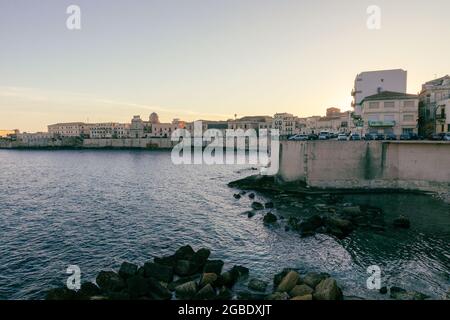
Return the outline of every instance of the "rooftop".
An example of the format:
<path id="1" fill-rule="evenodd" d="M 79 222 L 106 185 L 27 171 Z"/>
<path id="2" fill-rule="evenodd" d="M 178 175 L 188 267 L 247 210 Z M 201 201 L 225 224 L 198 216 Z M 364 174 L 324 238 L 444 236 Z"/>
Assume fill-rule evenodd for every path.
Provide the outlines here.
<path id="1" fill-rule="evenodd" d="M 386 91 L 381 92 L 381 93 L 369 96 L 363 99 L 362 103 L 365 101 L 371 101 L 388 100 L 409 99 L 418 99 L 418 95 L 402 93 L 398 92 Z"/>

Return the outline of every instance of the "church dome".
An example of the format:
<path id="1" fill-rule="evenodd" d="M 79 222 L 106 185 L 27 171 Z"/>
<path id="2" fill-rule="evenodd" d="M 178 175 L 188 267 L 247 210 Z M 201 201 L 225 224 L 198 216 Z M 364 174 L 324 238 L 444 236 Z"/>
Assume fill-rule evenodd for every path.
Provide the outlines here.
<path id="1" fill-rule="evenodd" d="M 150 116 L 149 119 L 150 123 L 155 124 L 161 123 L 159 121 L 159 117 L 157 113 L 153 112 Z"/>

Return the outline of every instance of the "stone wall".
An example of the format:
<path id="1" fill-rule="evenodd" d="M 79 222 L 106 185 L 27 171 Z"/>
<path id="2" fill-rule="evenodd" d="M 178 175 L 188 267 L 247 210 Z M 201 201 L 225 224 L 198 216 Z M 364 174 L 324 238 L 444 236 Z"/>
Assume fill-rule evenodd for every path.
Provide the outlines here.
<path id="1" fill-rule="evenodd" d="M 313 187 L 326 188 L 391 188 L 414 189 L 436 191 L 449 190 L 450 180 L 450 143 L 444 142 L 422 141 L 412 142 L 394 141 L 390 142 L 370 141 L 310 141 L 306 142 L 294 141 L 282 141 L 280 149 L 280 170 L 278 176 L 282 181 L 290 182 L 300 180 Z"/>

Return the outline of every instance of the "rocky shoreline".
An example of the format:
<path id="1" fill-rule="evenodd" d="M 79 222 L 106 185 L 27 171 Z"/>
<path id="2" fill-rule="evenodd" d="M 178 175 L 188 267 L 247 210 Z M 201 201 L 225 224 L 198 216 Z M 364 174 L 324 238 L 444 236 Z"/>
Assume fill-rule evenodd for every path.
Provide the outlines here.
<path id="1" fill-rule="evenodd" d="M 49 290 L 46 295 L 46 300 L 169 300 L 173 299 L 182 300 L 343 300 L 342 291 L 336 280 L 327 274 L 311 272 L 306 274 L 301 274 L 294 269 L 285 269 L 274 276 L 271 282 L 250 276 L 250 270 L 243 266 L 234 266 L 229 270 L 223 271 L 224 262 L 220 260 L 209 259 L 211 253 L 209 249 L 203 247 L 196 252 L 191 246 L 187 245 L 178 249 L 173 255 L 162 257 L 157 257 L 141 266 L 127 262 L 123 262 L 118 271 L 99 271 L 95 283 L 91 282 L 82 283 L 79 290 L 69 290 L 66 286 Z M 245 285 L 247 289 L 235 290 L 235 285 L 239 283 Z"/>

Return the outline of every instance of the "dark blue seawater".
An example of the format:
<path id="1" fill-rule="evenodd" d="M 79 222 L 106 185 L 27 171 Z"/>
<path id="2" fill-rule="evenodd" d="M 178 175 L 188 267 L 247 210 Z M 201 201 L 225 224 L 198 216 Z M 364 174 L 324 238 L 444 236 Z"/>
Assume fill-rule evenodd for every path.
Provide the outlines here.
<path id="1" fill-rule="evenodd" d="M 237 263 L 249 267 L 252 275 L 271 281 L 273 274 L 285 267 L 295 267 L 303 270 L 328 272 L 337 278 L 346 296 L 381 299 L 386 297 L 366 288 L 367 267 L 377 263 L 383 270 L 383 285 L 396 285 L 428 294 L 433 298 L 441 298 L 450 286 L 450 212 L 449 205 L 427 196 L 407 195 L 371 196 L 348 196 L 346 200 L 361 204 L 369 204 L 383 208 L 388 222 L 400 214 L 405 214 L 411 219 L 412 229 L 401 232 L 389 229 L 383 234 L 358 231 L 345 241 L 339 241 L 325 235 L 303 238 L 280 227 L 268 228 L 263 225 L 261 214 L 250 219 L 243 213 L 248 210 L 252 201 L 245 197 L 238 201 L 233 198 L 234 190 L 227 187 L 227 183 L 255 172 L 244 166 L 176 166 L 171 163 L 169 152 L 118 151 L 25 151 L 0 150 L 0 299 L 44 299 L 46 289 L 65 284 L 67 265 L 80 265 L 83 281 L 92 280 L 101 269 L 117 269 L 124 260 L 141 264 L 155 256 L 170 254 L 182 245 L 191 244 L 195 249 L 205 246 L 212 249 L 213 257 L 225 260 L 227 268 Z M 282 214 L 283 208 L 274 210 Z"/>

